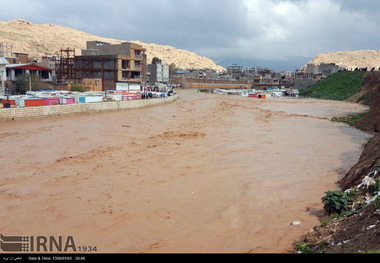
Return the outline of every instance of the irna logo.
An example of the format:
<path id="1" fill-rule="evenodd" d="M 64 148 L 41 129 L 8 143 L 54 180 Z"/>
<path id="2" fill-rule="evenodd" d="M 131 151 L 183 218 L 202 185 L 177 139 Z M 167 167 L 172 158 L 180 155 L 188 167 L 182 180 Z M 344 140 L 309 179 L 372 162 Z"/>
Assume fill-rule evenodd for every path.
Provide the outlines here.
<path id="1" fill-rule="evenodd" d="M 65 237 L 61 236 L 56 237 L 52 236 L 5 236 L 0 233 L 0 247 L 3 252 L 76 252 L 77 249 L 74 238 L 70 236 Z"/>

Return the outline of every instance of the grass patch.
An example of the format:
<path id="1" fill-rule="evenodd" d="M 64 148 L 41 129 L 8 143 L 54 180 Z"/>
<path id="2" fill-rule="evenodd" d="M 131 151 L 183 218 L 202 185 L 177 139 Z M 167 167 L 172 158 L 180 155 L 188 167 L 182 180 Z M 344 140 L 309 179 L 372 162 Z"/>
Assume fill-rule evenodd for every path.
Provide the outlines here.
<path id="1" fill-rule="evenodd" d="M 336 73 L 318 82 L 314 85 L 306 89 L 300 90 L 300 95 L 313 98 L 331 100 L 336 100 L 341 101 L 346 100 L 360 91 L 363 85 L 365 72 L 355 71 L 345 71 Z"/>
<path id="2" fill-rule="evenodd" d="M 364 113 L 363 113 L 352 115 L 341 117 L 335 117 L 331 119 L 331 121 L 336 122 L 340 122 L 345 123 L 349 125 L 354 126 L 355 124 L 356 123 L 363 118 L 369 115 L 372 112 L 366 112 Z"/>
<path id="3" fill-rule="evenodd" d="M 362 252 L 362 254 L 380 254 L 380 250 L 370 250 L 368 251 Z"/>
<path id="4" fill-rule="evenodd" d="M 312 244 L 308 243 L 298 243 L 295 248 L 298 253 L 303 254 L 324 254 L 325 252 L 321 250 L 314 248 Z M 324 245 L 326 244 L 322 244 L 320 245 Z"/>

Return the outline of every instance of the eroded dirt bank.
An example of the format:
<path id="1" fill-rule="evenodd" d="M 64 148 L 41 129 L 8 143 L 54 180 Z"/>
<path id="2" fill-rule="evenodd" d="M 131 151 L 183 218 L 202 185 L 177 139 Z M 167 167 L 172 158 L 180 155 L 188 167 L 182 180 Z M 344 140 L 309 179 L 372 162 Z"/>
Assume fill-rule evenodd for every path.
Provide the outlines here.
<path id="1" fill-rule="evenodd" d="M 322 209 L 321 198 L 326 190 L 332 190 L 342 174 L 357 162 L 362 150 L 361 146 L 369 139 L 369 135 L 342 124 L 332 123 L 327 118 L 365 111 L 362 105 L 330 101 L 274 99 L 263 101 L 241 97 L 201 94 L 194 91 L 180 91 L 181 98 L 174 103 L 152 108 L 43 120 L 1 123 L 0 138 L 2 175 L 0 179 L 0 198 L 1 202 L 0 231 L 3 235 L 73 235 L 77 245 L 97 246 L 99 252 L 143 253 L 166 252 L 195 252 L 282 253 L 292 251 L 292 244 L 320 221 L 316 216 Z M 292 221 L 300 221 L 302 226 L 291 226 Z"/>

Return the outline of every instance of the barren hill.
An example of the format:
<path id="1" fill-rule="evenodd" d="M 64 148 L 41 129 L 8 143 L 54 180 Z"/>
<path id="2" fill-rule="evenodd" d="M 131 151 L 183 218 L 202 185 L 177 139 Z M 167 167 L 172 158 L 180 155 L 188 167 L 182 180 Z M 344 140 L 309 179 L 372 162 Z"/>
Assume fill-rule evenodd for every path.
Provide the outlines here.
<path id="1" fill-rule="evenodd" d="M 0 21 L 0 42 L 11 43 L 13 52 L 29 53 L 31 57 L 38 57 L 45 54 L 54 54 L 59 55 L 60 48 L 76 48 L 76 54 L 80 54 L 80 50 L 86 48 L 86 41 L 97 40 L 115 44 L 127 41 L 121 40 L 98 37 L 84 32 L 61 26 L 52 24 L 36 24 L 23 20 L 18 19 L 7 22 Z M 216 70 L 224 70 L 224 68 L 218 65 L 209 58 L 200 56 L 192 52 L 175 48 L 170 46 L 165 46 L 154 44 L 149 44 L 138 41 L 128 41 L 140 44 L 147 49 L 148 63 L 150 63 L 153 57 L 157 57 L 167 64 L 175 63 L 178 68 L 193 68 L 195 69 L 208 68 Z"/>
<path id="2" fill-rule="evenodd" d="M 369 67 L 367 68 L 374 68 L 372 67 L 379 68 L 380 66 L 380 50 L 359 50 L 357 51 L 350 51 L 332 52 L 320 54 L 314 57 L 308 64 L 313 64 L 318 65 L 322 63 L 334 63 L 341 66 L 344 66 L 348 69 L 363 68 Z"/>

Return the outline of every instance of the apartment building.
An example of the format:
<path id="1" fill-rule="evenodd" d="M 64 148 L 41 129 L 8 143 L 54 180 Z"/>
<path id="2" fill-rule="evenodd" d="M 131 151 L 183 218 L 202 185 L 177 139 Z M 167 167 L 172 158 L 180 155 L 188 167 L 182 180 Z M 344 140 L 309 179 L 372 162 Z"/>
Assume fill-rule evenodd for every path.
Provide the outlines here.
<path id="1" fill-rule="evenodd" d="M 152 64 L 148 65 L 148 67 L 150 74 L 149 82 L 151 86 L 155 85 L 157 83 L 169 83 L 170 80 L 169 75 L 169 66 L 164 64 L 158 63 L 154 63 L 156 64 Z"/>
<path id="2" fill-rule="evenodd" d="M 73 77 L 76 82 L 83 83 L 89 79 L 97 79 L 101 85 L 101 90 L 140 90 L 140 86 L 145 84 L 143 81 L 147 71 L 147 65 L 146 50 L 140 45 L 128 42 L 126 42 L 119 44 L 114 44 L 98 41 L 88 41 L 86 50 L 82 50 L 82 56 L 75 56 L 73 60 Z"/>

